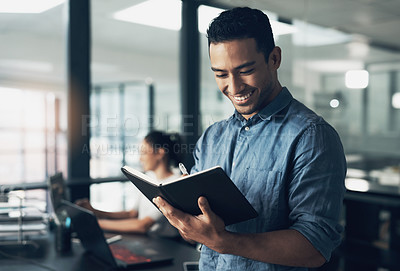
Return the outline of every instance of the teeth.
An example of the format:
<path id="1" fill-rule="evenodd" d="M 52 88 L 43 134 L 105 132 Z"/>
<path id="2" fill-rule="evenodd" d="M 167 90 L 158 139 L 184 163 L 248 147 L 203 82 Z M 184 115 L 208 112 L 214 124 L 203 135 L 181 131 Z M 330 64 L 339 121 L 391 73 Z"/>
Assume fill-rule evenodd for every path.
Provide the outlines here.
<path id="1" fill-rule="evenodd" d="M 254 91 L 251 92 L 243 96 L 234 96 L 234 99 L 237 101 L 243 101 L 247 99 L 252 95 Z"/>

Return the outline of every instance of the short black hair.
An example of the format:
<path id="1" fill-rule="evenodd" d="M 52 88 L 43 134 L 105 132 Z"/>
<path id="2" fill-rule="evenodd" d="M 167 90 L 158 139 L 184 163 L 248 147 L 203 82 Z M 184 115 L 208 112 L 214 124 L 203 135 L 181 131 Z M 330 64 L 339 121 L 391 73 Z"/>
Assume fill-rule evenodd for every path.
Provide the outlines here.
<path id="1" fill-rule="evenodd" d="M 266 62 L 268 62 L 269 55 L 275 46 L 272 30 L 268 16 L 258 9 L 254 9 L 247 7 L 237 7 L 232 9 L 224 11 L 212 21 L 207 31 L 208 45 L 209 47 L 211 43 L 218 43 L 237 39 L 254 38 L 257 45 L 257 49 L 264 54 Z"/>

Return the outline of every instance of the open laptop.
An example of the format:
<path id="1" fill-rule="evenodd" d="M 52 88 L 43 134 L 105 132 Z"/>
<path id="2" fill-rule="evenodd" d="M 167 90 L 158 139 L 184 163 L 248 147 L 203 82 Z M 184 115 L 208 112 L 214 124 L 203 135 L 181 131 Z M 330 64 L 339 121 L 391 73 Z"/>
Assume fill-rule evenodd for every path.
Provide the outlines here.
<path id="1" fill-rule="evenodd" d="M 61 172 L 53 175 L 48 178 L 48 183 L 47 183 L 49 195 L 50 195 L 50 198 L 54 212 L 55 212 L 57 216 L 61 210 L 60 209 L 61 201 L 64 200 L 69 200 L 69 197 L 66 184 L 62 174 Z"/>
<path id="2" fill-rule="evenodd" d="M 74 204 L 63 200 L 62 203 L 62 208 L 66 210 L 71 219 L 73 228 L 81 242 L 85 250 L 93 256 L 114 268 L 119 268 L 123 269 L 128 268 L 134 268 L 138 266 L 156 264 L 169 263 L 174 259 L 170 256 L 161 254 L 157 249 L 157 244 L 151 240 L 147 240 L 144 242 L 139 240 L 125 241 L 127 242 L 120 241 L 110 244 L 107 243 L 105 239 L 103 230 L 99 226 L 97 219 L 92 212 Z"/>
<path id="3" fill-rule="evenodd" d="M 55 215 L 55 221 L 56 225 L 59 225 L 66 221 L 68 215 L 62 207 L 62 200 L 69 201 L 70 197 L 68 191 L 67 185 L 62 173 L 60 172 L 50 176 L 47 180 L 47 185 L 50 198 L 51 205 Z M 113 234 L 105 234 L 107 243 L 113 242 L 116 238 L 120 238 L 120 235 Z"/>

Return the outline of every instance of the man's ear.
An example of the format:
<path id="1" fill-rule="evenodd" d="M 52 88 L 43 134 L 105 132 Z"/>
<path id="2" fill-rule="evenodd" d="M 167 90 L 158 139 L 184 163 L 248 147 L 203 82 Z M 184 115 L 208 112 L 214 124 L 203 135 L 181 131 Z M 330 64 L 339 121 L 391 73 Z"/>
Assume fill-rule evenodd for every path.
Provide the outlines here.
<path id="1" fill-rule="evenodd" d="M 271 52 L 269 56 L 269 64 L 275 68 L 276 69 L 278 69 L 280 67 L 281 61 L 281 48 L 277 46 L 275 46 Z"/>

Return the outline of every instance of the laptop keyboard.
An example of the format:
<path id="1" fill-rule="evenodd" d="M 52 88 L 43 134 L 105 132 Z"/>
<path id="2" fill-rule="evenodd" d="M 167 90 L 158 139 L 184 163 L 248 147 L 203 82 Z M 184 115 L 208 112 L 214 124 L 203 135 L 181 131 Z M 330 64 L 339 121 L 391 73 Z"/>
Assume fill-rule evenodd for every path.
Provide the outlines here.
<path id="1" fill-rule="evenodd" d="M 151 259 L 143 256 L 134 254 L 134 253 L 124 246 L 116 244 L 113 244 L 109 246 L 113 255 L 116 259 L 120 260 L 128 264 L 151 262 Z"/>

